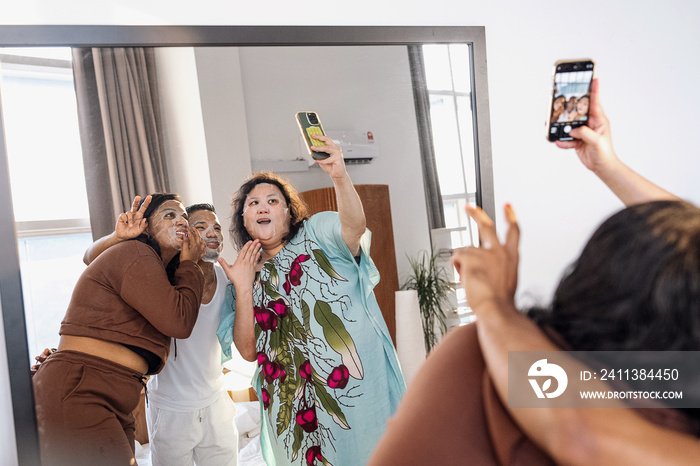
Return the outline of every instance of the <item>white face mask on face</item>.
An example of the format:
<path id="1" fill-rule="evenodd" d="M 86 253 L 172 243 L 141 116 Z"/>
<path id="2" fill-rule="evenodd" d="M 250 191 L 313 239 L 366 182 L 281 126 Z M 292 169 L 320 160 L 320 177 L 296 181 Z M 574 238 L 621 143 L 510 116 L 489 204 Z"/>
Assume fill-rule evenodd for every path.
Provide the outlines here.
<path id="1" fill-rule="evenodd" d="M 183 239 L 187 231 L 187 215 L 181 203 L 177 201 L 171 200 L 166 202 L 152 215 L 150 221 L 154 224 L 150 228 L 150 232 L 161 247 L 161 250 L 168 249 L 181 250 Z"/>
<path id="2" fill-rule="evenodd" d="M 290 213 L 283 194 L 277 186 L 266 183 L 262 183 L 255 186 L 247 196 L 242 214 L 244 218 L 244 225 L 250 236 L 255 239 L 274 242 L 279 241 L 288 233 L 290 224 Z"/>
<path id="3" fill-rule="evenodd" d="M 204 256 L 202 260 L 206 262 L 216 263 L 220 255 L 223 248 L 223 235 L 221 231 L 221 226 L 215 213 L 207 210 L 200 210 L 191 213 L 190 223 L 195 229 L 199 231 L 201 237 L 207 247 Z"/>
<path id="4" fill-rule="evenodd" d="M 213 239 L 212 234 L 216 235 L 216 240 L 219 245 L 217 248 L 212 248 L 208 246 L 202 259 L 203 261 L 212 263 L 216 263 L 220 255 L 221 251 L 223 247 L 223 237 L 220 231 L 216 231 L 214 225 L 209 225 L 207 229 L 201 232 L 200 234 L 205 244 L 212 242 Z"/>

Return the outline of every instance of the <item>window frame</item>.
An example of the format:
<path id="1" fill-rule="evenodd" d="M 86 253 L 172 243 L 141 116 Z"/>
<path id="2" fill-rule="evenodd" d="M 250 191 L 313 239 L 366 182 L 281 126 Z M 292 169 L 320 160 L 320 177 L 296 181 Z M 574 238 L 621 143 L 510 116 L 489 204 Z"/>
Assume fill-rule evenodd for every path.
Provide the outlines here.
<path id="1" fill-rule="evenodd" d="M 34 75 L 43 74 L 55 76 L 69 75 L 72 82 L 72 64 L 70 60 L 23 55 L 12 53 L 0 53 L 0 72 L 10 71 L 20 74 L 26 73 L 28 78 L 34 78 Z M 40 220 L 15 222 L 17 238 L 33 238 L 37 237 L 87 233 L 91 232 L 89 217 L 69 218 L 55 220 Z M 3 151 L 6 155 L 6 148 L 3 144 Z"/>

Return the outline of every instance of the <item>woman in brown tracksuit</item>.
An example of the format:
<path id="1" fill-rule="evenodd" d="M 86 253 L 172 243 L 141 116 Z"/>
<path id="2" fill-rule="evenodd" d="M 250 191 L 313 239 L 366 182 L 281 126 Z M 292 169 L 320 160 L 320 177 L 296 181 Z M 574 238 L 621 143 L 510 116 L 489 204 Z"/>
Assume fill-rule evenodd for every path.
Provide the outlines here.
<path id="1" fill-rule="evenodd" d="M 168 356 L 171 338 L 187 338 L 195 324 L 202 295 L 204 278 L 197 263 L 206 249 L 198 233 L 188 227 L 186 210 L 175 194 L 155 194 L 143 202 L 139 213 L 147 223 L 145 233 L 135 240 L 122 242 L 110 248 L 89 266 L 78 280 L 59 332 L 61 337 L 58 349 L 40 367 L 33 379 L 42 459 L 44 465 L 64 464 L 107 465 L 134 464 L 134 420 L 131 413 L 137 405 L 146 375 L 160 372 Z M 134 214 L 128 213 L 120 217 L 121 228 L 128 228 Z M 175 260 L 166 273 L 166 266 L 180 253 L 179 262 Z"/>

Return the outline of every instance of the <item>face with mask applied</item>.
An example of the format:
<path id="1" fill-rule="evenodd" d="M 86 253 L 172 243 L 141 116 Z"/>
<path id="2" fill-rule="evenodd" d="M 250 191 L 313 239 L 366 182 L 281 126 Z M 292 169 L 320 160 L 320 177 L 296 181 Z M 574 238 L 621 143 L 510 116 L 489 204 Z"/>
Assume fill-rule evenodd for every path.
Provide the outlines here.
<path id="1" fill-rule="evenodd" d="M 223 250 L 223 237 L 222 228 L 217 215 L 213 212 L 209 210 L 198 210 L 191 213 L 189 219 L 190 225 L 199 232 L 207 248 L 203 260 L 207 262 L 215 263 Z"/>
<path id="2" fill-rule="evenodd" d="M 155 210 L 149 219 L 148 233 L 159 245 L 163 254 L 172 251 L 176 252 L 181 251 L 188 226 L 188 216 L 182 203 L 176 200 L 167 200 Z"/>
<path id="3" fill-rule="evenodd" d="M 250 236 L 254 239 L 259 239 L 263 245 L 267 243 L 282 243 L 285 236 L 289 232 L 291 217 L 285 197 L 277 186 L 267 183 L 260 183 L 249 192 L 245 201 L 243 213 L 244 225 Z"/>

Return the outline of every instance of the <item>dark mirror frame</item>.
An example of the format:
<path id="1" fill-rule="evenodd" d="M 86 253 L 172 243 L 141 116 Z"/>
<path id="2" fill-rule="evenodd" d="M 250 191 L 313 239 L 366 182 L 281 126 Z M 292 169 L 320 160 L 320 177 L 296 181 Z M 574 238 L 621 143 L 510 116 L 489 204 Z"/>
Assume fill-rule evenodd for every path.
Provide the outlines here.
<path id="1" fill-rule="evenodd" d="M 494 219 L 494 202 L 486 61 L 485 27 L 313 26 L 80 26 L 62 25 L 58 26 L 0 26 L 0 47 L 35 47 L 42 46 L 97 47 L 144 46 L 158 47 L 173 46 L 282 46 L 407 45 L 465 43 L 471 46 L 472 91 L 474 110 L 474 127 L 477 180 L 477 202 Z M 27 364 L 29 358 L 19 265 L 16 230 L 13 221 L 0 222 L 0 298 L 3 319 L 19 465 L 40 465 L 32 383 Z M 0 114 L 0 219 L 14 219 L 1 111 Z"/>

